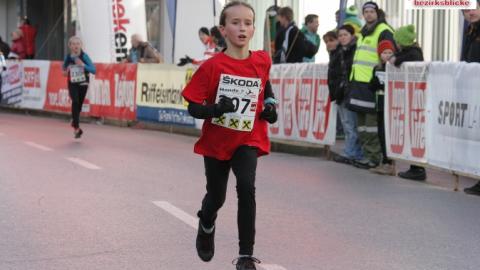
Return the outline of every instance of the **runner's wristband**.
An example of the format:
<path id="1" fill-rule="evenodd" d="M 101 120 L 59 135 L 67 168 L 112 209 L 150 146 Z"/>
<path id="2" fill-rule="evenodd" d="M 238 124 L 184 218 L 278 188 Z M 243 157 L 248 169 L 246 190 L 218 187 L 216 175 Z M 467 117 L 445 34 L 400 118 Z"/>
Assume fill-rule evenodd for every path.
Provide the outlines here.
<path id="1" fill-rule="evenodd" d="M 270 97 L 264 100 L 264 105 L 269 104 L 275 105 L 279 103 L 278 102 L 275 98 Z"/>

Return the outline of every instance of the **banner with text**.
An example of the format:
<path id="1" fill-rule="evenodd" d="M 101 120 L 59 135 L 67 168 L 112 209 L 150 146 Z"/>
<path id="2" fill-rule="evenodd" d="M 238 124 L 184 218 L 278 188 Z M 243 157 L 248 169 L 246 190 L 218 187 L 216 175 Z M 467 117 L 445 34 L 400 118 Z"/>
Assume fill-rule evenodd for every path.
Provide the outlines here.
<path id="1" fill-rule="evenodd" d="M 333 145 L 335 142 L 336 120 L 336 106 L 330 102 L 329 93 L 327 83 L 328 64 L 283 64 L 281 65 L 273 65 L 270 74 L 270 79 L 275 96 L 279 102 L 278 107 L 279 116 L 277 123 L 269 126 L 270 136 L 273 138 L 303 141 L 328 145 Z"/>
<path id="2" fill-rule="evenodd" d="M 0 89 L 2 97 L 1 104 L 9 106 L 20 107 L 22 101 L 23 85 L 22 87 L 23 77 L 23 62 L 19 61 L 7 61 L 7 67 L 6 71 L 1 73 L 2 79 L 2 84 Z"/>
<path id="3" fill-rule="evenodd" d="M 193 73 L 193 69 L 177 67 L 173 65 L 163 65 L 139 64 L 137 75 L 137 119 L 162 123 L 189 126 L 195 127 L 195 119 L 188 114 L 186 103 L 181 94 L 182 90 L 190 79 Z"/>
<path id="4" fill-rule="evenodd" d="M 429 163 L 435 166 L 473 175 L 480 176 L 480 163 L 477 158 L 480 151 L 480 76 L 480 64 L 454 63 L 445 63 L 435 62 L 430 64 L 430 73 L 428 79 L 427 118 L 427 131 L 429 159 Z"/>
<path id="5" fill-rule="evenodd" d="M 96 117 L 102 117 L 120 120 L 135 120 L 136 116 L 135 103 L 135 95 L 136 79 L 137 65 L 133 64 L 96 64 L 97 71 L 95 75 L 91 75 L 89 87 L 85 103 L 88 107 L 89 115 Z"/>
<path id="6" fill-rule="evenodd" d="M 426 140 L 425 127 L 427 121 L 425 107 L 426 107 L 427 87 L 428 63 L 405 63 L 399 69 L 391 65 L 387 65 L 387 86 L 385 96 L 385 130 L 387 153 L 389 157 L 401 159 L 410 160 L 421 163 L 427 162 Z"/>

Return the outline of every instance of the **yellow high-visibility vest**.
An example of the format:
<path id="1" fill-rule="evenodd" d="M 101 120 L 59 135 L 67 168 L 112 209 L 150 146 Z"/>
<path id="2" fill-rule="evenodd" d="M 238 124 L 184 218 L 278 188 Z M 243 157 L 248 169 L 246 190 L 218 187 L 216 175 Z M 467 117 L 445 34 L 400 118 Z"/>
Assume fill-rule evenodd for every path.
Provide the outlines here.
<path id="1" fill-rule="evenodd" d="M 376 26 L 374 33 L 365 37 L 361 34 L 357 42 L 357 46 L 353 61 L 352 70 L 350 75 L 350 79 L 355 81 L 369 83 L 373 75 L 373 70 L 375 66 L 379 64 L 380 59 L 377 52 L 378 43 L 381 33 L 386 30 L 391 31 L 393 34 L 393 29 L 385 23 L 381 23 Z"/>

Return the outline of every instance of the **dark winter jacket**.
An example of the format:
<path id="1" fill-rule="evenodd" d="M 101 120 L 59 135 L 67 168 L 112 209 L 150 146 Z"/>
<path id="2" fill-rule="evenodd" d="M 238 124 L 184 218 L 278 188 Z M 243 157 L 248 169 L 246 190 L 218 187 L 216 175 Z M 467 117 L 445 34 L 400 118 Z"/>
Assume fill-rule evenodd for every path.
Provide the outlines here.
<path id="1" fill-rule="evenodd" d="M 400 67 L 403 62 L 405 62 L 424 61 L 423 53 L 421 48 L 416 44 L 414 44 L 414 45 L 406 47 L 402 47 L 396 54 L 395 52 L 395 59 L 394 64 L 396 67 Z"/>
<path id="2" fill-rule="evenodd" d="M 356 38 L 350 44 L 344 47 L 339 45 L 336 50 L 330 53 L 330 59 L 328 71 L 328 85 L 329 89 L 330 97 L 332 101 L 336 101 L 337 104 L 341 104 L 345 96 L 353 61 L 354 56 L 356 48 Z"/>
<path id="3" fill-rule="evenodd" d="M 284 53 L 289 56 L 286 59 L 286 63 L 299 63 L 303 62 L 303 58 L 305 55 L 305 45 L 303 41 L 304 37 L 298 27 L 292 22 L 288 27 L 280 31 L 277 35 L 275 41 L 275 55 L 273 61 L 275 63 L 281 63 L 280 59 L 280 55 L 286 35 L 288 29 L 291 27 L 288 37 L 288 45 L 287 49 Z M 287 53 L 290 52 L 290 54 Z"/>
<path id="4" fill-rule="evenodd" d="M 461 61 L 472 62 L 480 62 L 480 22 L 475 22 L 477 23 L 470 24 L 466 30 L 465 33 L 464 47 L 462 52 Z"/>
<path id="5" fill-rule="evenodd" d="M 384 100 L 385 82 L 380 79 L 379 77 L 379 73 L 383 73 L 385 77 L 386 65 L 387 64 L 382 64 L 377 66 L 376 66 L 373 71 L 373 75 L 372 79 L 369 84 L 369 89 L 374 92 L 376 92 L 376 97 L 377 111 L 384 111 Z"/>
<path id="6" fill-rule="evenodd" d="M 10 52 L 10 48 L 9 45 L 2 40 L 0 36 L 0 50 L 3 54 L 5 58 L 5 60 L 8 56 Z"/>

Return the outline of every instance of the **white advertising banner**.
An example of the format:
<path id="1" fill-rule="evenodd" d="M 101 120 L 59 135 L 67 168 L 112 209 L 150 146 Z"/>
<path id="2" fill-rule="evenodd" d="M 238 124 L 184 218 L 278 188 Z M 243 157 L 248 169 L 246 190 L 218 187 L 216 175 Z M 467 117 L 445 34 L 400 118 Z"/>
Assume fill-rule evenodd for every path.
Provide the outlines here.
<path id="1" fill-rule="evenodd" d="M 394 158 L 408 160 L 423 163 L 427 163 L 427 156 L 426 137 L 425 130 L 427 119 L 425 110 L 426 106 L 426 98 L 428 93 L 427 86 L 428 63 L 423 62 L 421 63 L 404 63 L 401 68 L 397 68 L 392 65 L 387 65 L 387 87 L 385 93 L 385 131 L 387 151 L 388 156 Z"/>
<path id="2" fill-rule="evenodd" d="M 80 35 L 83 40 L 84 45 L 84 49 L 90 56 L 94 62 L 113 63 L 119 62 L 127 57 L 128 52 L 131 47 L 130 39 L 132 34 L 140 34 L 147 41 L 145 5 L 145 0 L 84 0 L 77 1 L 79 22 L 80 26 Z"/>
<path id="3" fill-rule="evenodd" d="M 285 139 L 302 141 L 327 145 L 332 145 L 335 143 L 336 121 L 336 106 L 330 102 L 327 81 L 328 66 L 325 64 L 285 64 L 281 65 L 273 65 L 270 74 L 270 79 L 275 96 L 279 102 L 278 107 L 278 122 L 269 126 L 269 133 L 272 138 Z"/>
<path id="4" fill-rule="evenodd" d="M 23 88 L 22 101 L 20 107 L 24 108 L 33 109 L 43 109 L 45 103 L 48 78 L 50 67 L 50 61 L 30 60 L 24 60 L 23 63 Z"/>
<path id="5" fill-rule="evenodd" d="M 480 176 L 480 163 L 478 158 L 480 151 L 480 76 L 480 64 L 454 63 L 438 63 L 430 64 L 430 73 L 428 77 L 428 90 L 427 106 L 428 116 L 427 131 L 429 155 L 429 163 L 435 166 L 472 175 Z"/>
<path id="6" fill-rule="evenodd" d="M 22 61 L 8 60 L 7 63 L 7 70 L 1 73 L 2 78 L 1 93 L 2 97 L 1 104 L 10 106 L 19 107 L 22 101 L 22 95 L 23 87 L 22 89 L 23 73 L 23 65 Z"/>

